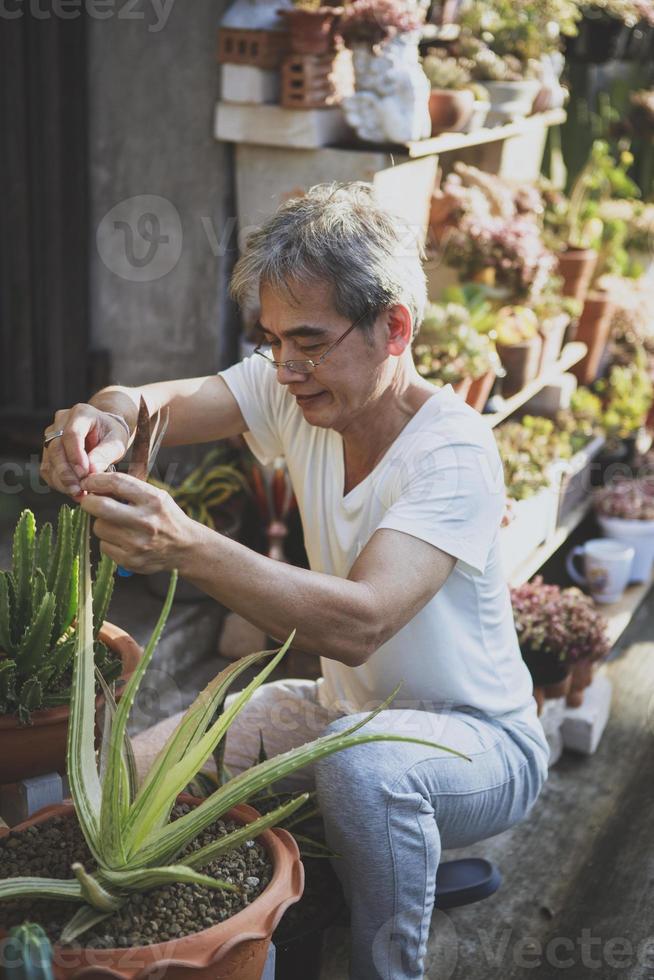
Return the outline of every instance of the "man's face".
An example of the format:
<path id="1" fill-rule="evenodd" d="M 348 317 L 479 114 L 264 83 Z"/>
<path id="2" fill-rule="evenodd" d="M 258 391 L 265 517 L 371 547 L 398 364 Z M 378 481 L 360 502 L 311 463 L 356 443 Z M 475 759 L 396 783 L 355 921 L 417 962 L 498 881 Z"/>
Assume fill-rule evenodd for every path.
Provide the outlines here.
<path id="1" fill-rule="evenodd" d="M 375 401 L 388 384 L 390 365 L 386 343 L 378 321 L 372 336 L 357 327 L 321 362 L 313 374 L 304 375 L 282 367 L 277 370 L 277 380 L 289 389 L 310 424 L 342 431 L 363 411 Z M 262 286 L 260 294 L 261 307 L 260 324 L 272 349 L 272 355 L 276 361 L 310 358 L 316 360 L 351 326 L 351 322 L 334 311 L 329 286 L 322 284 L 309 286 L 296 284 L 292 286 L 293 295 L 274 291 L 268 286 Z"/>

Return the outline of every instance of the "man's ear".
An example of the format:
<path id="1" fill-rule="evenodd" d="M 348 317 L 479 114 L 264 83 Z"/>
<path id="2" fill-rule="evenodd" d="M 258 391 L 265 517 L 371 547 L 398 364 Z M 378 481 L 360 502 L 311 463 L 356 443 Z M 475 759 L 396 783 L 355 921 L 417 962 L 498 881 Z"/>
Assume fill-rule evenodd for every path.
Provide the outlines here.
<path id="1" fill-rule="evenodd" d="M 409 310 L 406 306 L 398 304 L 390 308 L 387 312 L 387 347 L 388 353 L 394 356 L 400 356 L 411 345 L 413 332 L 412 318 Z"/>

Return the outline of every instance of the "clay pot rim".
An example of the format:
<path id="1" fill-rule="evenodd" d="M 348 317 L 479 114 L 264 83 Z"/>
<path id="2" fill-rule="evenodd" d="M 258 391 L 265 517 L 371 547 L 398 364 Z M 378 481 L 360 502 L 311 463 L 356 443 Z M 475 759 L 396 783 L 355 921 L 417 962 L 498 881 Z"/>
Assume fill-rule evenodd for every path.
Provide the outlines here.
<path id="1" fill-rule="evenodd" d="M 105 621 L 98 635 L 104 642 L 109 641 L 108 646 L 118 640 L 126 638 L 130 643 L 124 645 L 123 670 L 118 681 L 124 685 L 131 677 L 142 654 L 142 650 L 128 633 L 115 625 Z M 55 707 L 41 709 L 31 712 L 32 724 L 28 727 L 36 728 L 59 724 L 69 716 L 69 705 L 60 705 Z M 0 732 L 25 728 L 19 722 L 15 715 L 0 715 Z M 96 707 L 102 704 L 104 697 L 101 692 L 96 698 Z"/>
<path id="2" fill-rule="evenodd" d="M 92 951 L 94 963 L 92 969 L 99 968 L 109 976 L 131 980 L 144 980 L 151 970 L 153 963 L 165 962 L 167 968 L 205 969 L 213 963 L 217 954 L 222 959 L 232 948 L 250 940 L 261 940 L 269 937 L 277 926 L 287 908 L 299 900 L 304 890 L 304 870 L 297 843 L 290 832 L 282 828 L 270 828 L 257 835 L 273 860 L 273 876 L 262 892 L 248 905 L 222 922 L 181 938 L 144 946 L 102 949 L 91 947 L 80 947 Z M 67 800 L 60 804 L 47 806 L 13 828 L 0 828 L 0 838 L 45 821 L 49 817 L 74 814 L 73 800 Z M 286 886 L 282 878 L 284 851 L 291 860 L 291 896 L 275 905 L 275 892 Z M 222 818 L 235 819 L 250 818 L 241 822 L 252 822 L 261 815 L 249 804 L 239 804 L 225 813 Z M 119 956 L 127 957 L 138 950 L 144 956 L 136 972 L 127 965 L 123 968 L 112 965 L 112 961 Z M 201 799 L 182 793 L 177 798 L 179 802 L 201 804 Z M 77 973 L 82 976 L 90 967 L 81 961 Z M 53 947 L 54 951 L 61 950 L 66 957 L 66 948 L 57 943 Z M 233 935 L 223 943 L 219 942 L 221 933 Z M 264 906 L 273 903 L 269 911 L 264 910 Z M 0 939 L 6 932 L 0 928 Z M 180 950 L 181 956 L 170 955 Z"/>
<path id="3" fill-rule="evenodd" d="M 317 16 L 326 17 L 327 15 L 340 16 L 344 10 L 344 6 L 338 6 L 332 7 L 327 5 L 323 5 L 317 8 L 308 8 L 299 6 L 295 6 L 291 8 L 278 8 L 277 13 L 281 15 L 291 18 L 295 15 L 299 15 L 313 17 Z"/>
<path id="4" fill-rule="evenodd" d="M 566 244 L 560 253 L 558 258 L 566 258 L 578 261 L 582 261 L 587 258 L 598 255 L 597 250 L 592 248 L 584 248 L 572 246 Z"/>

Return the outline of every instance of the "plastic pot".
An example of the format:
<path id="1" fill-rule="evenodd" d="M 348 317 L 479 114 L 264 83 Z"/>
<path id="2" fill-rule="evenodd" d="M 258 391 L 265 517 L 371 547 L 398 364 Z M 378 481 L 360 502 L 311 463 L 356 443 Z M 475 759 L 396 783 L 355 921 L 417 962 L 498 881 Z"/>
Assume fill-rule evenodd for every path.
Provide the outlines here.
<path id="1" fill-rule="evenodd" d="M 69 706 L 64 705 L 31 712 L 32 724 L 28 726 L 20 725 L 15 715 L 0 716 L 0 785 L 51 772 L 63 772 L 65 768 L 68 730 Z M 121 658 L 123 669 L 119 682 L 126 682 L 131 676 L 142 654 L 142 649 L 131 636 L 121 629 L 105 622 L 98 637 L 115 653 Z M 96 710 L 100 709 L 104 701 L 103 694 L 96 697 Z"/>

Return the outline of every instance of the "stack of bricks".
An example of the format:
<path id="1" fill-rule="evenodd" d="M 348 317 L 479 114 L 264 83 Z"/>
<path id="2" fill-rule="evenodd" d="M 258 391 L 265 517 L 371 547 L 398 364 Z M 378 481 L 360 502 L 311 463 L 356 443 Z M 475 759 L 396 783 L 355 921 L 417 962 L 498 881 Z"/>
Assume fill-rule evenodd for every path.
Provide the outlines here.
<path id="1" fill-rule="evenodd" d="M 353 92 L 353 76 L 351 52 L 346 49 L 341 49 L 322 54 L 291 54 L 283 61 L 281 77 L 281 106 L 291 109 L 313 109 L 338 105 L 345 97 Z"/>

